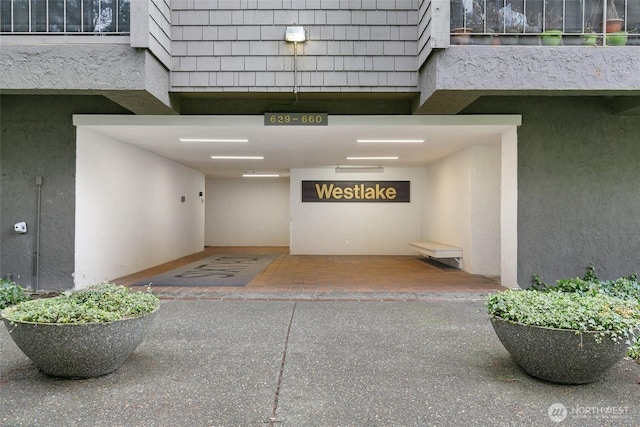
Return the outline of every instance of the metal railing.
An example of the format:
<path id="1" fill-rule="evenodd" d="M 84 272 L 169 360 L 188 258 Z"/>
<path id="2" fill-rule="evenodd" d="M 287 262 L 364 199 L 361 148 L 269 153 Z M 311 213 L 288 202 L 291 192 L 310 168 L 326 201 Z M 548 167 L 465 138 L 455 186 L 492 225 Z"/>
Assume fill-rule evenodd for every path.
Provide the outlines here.
<path id="1" fill-rule="evenodd" d="M 90 33 L 113 34 L 128 34 L 130 30 L 130 0 L 0 0 L 0 33 L 19 34 L 83 34 Z"/>
<path id="2" fill-rule="evenodd" d="M 452 44 L 465 44 L 466 39 L 478 44 L 497 44 L 496 40 L 506 40 L 507 36 L 520 41 L 514 44 L 548 44 L 623 45 L 640 45 L 640 0 L 451 0 L 450 26 L 452 35 Z M 612 27 L 612 21 L 618 26 Z"/>

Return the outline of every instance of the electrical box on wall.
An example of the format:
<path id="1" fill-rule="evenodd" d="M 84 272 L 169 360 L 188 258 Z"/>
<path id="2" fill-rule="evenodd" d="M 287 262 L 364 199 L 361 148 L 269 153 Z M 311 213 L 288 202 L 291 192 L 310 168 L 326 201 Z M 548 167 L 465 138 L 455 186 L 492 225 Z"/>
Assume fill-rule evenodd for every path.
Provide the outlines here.
<path id="1" fill-rule="evenodd" d="M 24 222 L 19 222 L 15 224 L 14 225 L 14 231 L 20 234 L 28 233 L 27 232 L 27 226 L 26 222 L 22 221 Z"/>

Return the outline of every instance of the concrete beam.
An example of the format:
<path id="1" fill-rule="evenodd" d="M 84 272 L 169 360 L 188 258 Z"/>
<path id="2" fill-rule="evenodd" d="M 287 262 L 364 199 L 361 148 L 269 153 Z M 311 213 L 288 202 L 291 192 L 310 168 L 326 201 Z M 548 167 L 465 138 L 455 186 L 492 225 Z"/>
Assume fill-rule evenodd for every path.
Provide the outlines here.
<path id="1" fill-rule="evenodd" d="M 179 102 L 171 102 L 167 103 L 162 101 L 151 93 L 144 90 L 138 91 L 110 91 L 102 92 L 102 95 L 106 97 L 121 106 L 136 114 L 155 115 L 165 115 L 169 114 L 173 115 L 178 114 L 179 108 Z"/>

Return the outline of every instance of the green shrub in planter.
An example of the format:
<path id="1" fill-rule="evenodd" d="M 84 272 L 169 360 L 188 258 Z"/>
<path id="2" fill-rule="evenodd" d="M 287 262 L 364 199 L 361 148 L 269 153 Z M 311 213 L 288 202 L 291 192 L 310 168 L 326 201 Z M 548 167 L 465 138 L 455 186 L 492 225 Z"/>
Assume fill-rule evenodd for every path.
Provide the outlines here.
<path id="1" fill-rule="evenodd" d="M 4 279 L 0 279 L 0 310 L 27 300 L 28 298 L 24 290 L 21 286 L 10 280 Z"/>
<path id="2" fill-rule="evenodd" d="M 131 292 L 127 287 L 110 284 L 101 284 L 87 289 L 76 291 L 66 291 L 57 297 L 37 299 L 20 303 L 9 312 L 7 317 L 9 320 L 25 322 L 66 324 L 73 323 L 103 323 L 135 317 L 152 312 L 159 307 L 159 299 L 149 292 Z"/>
<path id="3" fill-rule="evenodd" d="M 610 281 L 602 281 L 597 277 L 593 263 L 587 267 L 587 272 L 583 278 L 559 279 L 555 285 L 550 285 L 543 281 L 535 274 L 533 288 L 542 291 L 546 291 L 573 292 L 581 294 L 593 294 L 601 293 L 619 298 L 635 300 L 640 300 L 640 285 L 637 274 L 633 274 L 627 278 L 621 278 Z"/>
<path id="4" fill-rule="evenodd" d="M 56 297 L 31 300 L 4 309 L 0 313 L 12 339 L 28 358 L 45 373 L 54 377 L 71 378 L 85 378 L 104 375 L 114 371 L 130 356 L 142 341 L 149 330 L 160 307 L 158 298 L 149 292 L 133 292 L 122 286 L 105 284 L 78 291 L 67 291 Z"/>
<path id="5" fill-rule="evenodd" d="M 575 292 L 543 292 L 533 289 L 523 290 L 509 290 L 490 295 L 486 304 L 492 325 L 498 337 L 515 362 L 528 374 L 547 381 L 568 384 L 583 384 L 597 381 L 627 354 L 635 336 L 640 330 L 640 301 L 627 300 L 600 293 L 585 295 Z"/>
<path id="6" fill-rule="evenodd" d="M 592 331 L 602 333 L 596 336 L 602 336 L 606 333 L 614 341 L 621 339 L 628 340 L 640 326 L 640 302 L 622 299 L 602 294 L 592 295 L 582 295 L 578 293 L 554 292 L 540 292 L 536 290 L 509 290 L 490 295 L 487 300 L 487 308 L 490 315 L 514 322 L 541 327 L 572 330 L 576 333 Z"/>
<path id="7" fill-rule="evenodd" d="M 640 282 L 637 274 L 633 274 L 627 278 L 621 278 L 610 281 L 602 281 L 598 278 L 593 264 L 588 265 L 584 278 L 561 279 L 557 281 L 555 285 L 550 285 L 543 281 L 535 274 L 533 288 L 543 292 L 563 292 L 576 293 L 582 295 L 593 295 L 602 294 L 632 301 L 640 301 Z M 640 362 L 640 336 L 638 336 L 629 352 L 628 356 Z"/>
<path id="8" fill-rule="evenodd" d="M 640 363 L 640 337 L 639 337 L 629 351 L 628 356 Z"/>

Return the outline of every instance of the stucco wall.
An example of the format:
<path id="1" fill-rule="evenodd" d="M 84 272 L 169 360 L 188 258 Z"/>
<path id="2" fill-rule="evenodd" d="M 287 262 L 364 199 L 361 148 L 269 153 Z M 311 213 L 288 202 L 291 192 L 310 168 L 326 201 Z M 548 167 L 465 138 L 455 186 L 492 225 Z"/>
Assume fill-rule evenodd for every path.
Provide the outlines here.
<path id="1" fill-rule="evenodd" d="M 0 146 L 0 274 L 3 278 L 10 273 L 14 280 L 24 286 L 35 287 L 36 281 L 33 275 L 33 255 L 36 250 L 37 209 L 38 189 L 36 185 L 36 175 L 43 178 L 41 190 L 42 196 L 40 247 L 40 287 L 64 289 L 73 287 L 75 184 L 75 128 L 72 124 L 71 118 L 73 113 L 96 113 L 127 114 L 124 110 L 100 96 L 14 96 L 2 95 L 0 99 L 0 121 L 1 125 Z M 26 220 L 28 227 L 28 234 L 16 234 L 13 230 L 13 223 Z"/>
<path id="2" fill-rule="evenodd" d="M 533 274 L 539 274 L 543 280 L 552 282 L 559 278 L 583 276 L 587 265 L 593 262 L 600 277 L 606 279 L 624 276 L 640 271 L 640 145 L 640 117 L 620 117 L 609 114 L 608 102 L 600 98 L 540 97 L 525 98 L 507 97 L 491 97 L 478 100 L 464 112 L 471 113 L 523 113 L 523 123 L 518 132 L 518 281 L 521 286 L 529 286 Z"/>
<path id="3" fill-rule="evenodd" d="M 235 179 L 207 178 L 206 183 L 206 196 L 205 245 L 210 246 L 289 246 L 289 179 Z"/>
<path id="4" fill-rule="evenodd" d="M 79 288 L 124 276 L 204 249 L 204 174 L 155 154 L 125 143 L 78 127 L 76 158 L 76 198 L 75 287 Z"/>

